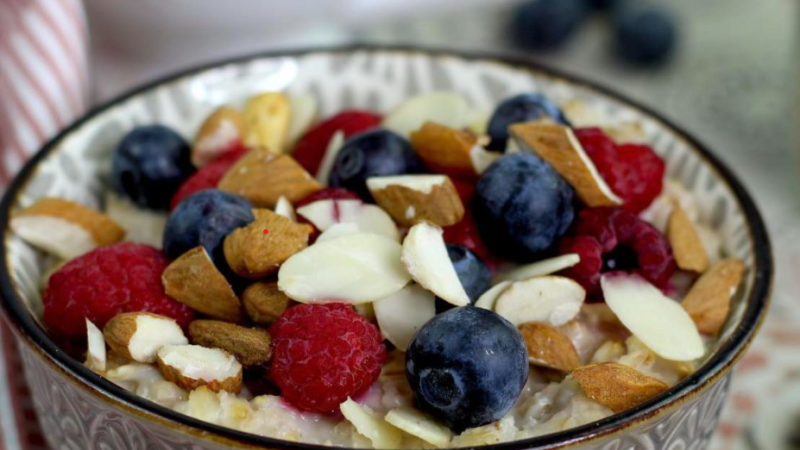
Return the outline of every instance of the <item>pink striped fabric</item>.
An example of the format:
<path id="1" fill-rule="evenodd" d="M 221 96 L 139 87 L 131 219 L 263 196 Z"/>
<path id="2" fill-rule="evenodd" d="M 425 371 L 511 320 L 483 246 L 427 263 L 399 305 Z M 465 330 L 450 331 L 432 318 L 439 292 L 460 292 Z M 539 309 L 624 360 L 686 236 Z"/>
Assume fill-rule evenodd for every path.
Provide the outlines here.
<path id="1" fill-rule="evenodd" d="M 0 0 L 0 189 L 10 181 L 25 161 L 44 143 L 86 110 L 88 103 L 88 28 L 81 0 Z M 31 403 L 13 336 L 4 321 L 0 320 L 0 426 L 0 449 L 13 450 L 46 450 Z"/>

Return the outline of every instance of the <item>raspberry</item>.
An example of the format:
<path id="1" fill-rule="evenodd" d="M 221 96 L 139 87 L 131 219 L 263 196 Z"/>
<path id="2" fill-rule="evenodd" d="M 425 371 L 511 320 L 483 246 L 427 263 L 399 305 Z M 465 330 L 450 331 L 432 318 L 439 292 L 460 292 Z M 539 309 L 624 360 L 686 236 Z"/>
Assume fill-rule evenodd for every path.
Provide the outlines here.
<path id="1" fill-rule="evenodd" d="M 577 265 L 565 270 L 564 274 L 581 284 L 590 296 L 600 295 L 599 281 L 601 273 L 620 270 L 638 273 L 656 286 L 663 289 L 667 288 L 676 267 L 669 242 L 655 227 L 639 218 L 630 211 L 619 208 L 593 208 L 582 211 L 569 237 L 563 238 L 558 249 L 561 254 L 578 253 L 582 259 Z"/>
<path id="2" fill-rule="evenodd" d="M 443 228 L 443 237 L 446 243 L 464 246 L 470 250 L 488 264 L 489 260 L 491 259 L 491 255 L 488 249 L 481 239 L 477 226 L 472 216 L 472 212 L 468 209 L 460 222 Z"/>
<path id="3" fill-rule="evenodd" d="M 636 144 L 627 144 L 617 145 L 598 128 L 577 129 L 575 133 L 586 152 L 596 166 L 598 171 L 614 192 L 624 200 L 623 208 L 633 212 L 639 212 L 647 208 L 652 202 L 661 193 L 665 168 L 664 162 L 649 146 Z"/>
<path id="4" fill-rule="evenodd" d="M 183 182 L 172 198 L 171 203 L 171 210 L 175 208 L 182 200 L 191 195 L 202 190 L 216 188 L 219 182 L 232 165 L 248 151 L 245 147 L 238 146 L 216 158 L 216 159 L 200 169 L 195 173 Z"/>
<path id="5" fill-rule="evenodd" d="M 284 398 L 301 410 L 328 414 L 337 411 L 340 404 L 350 397 L 354 397 L 366 391 L 379 376 L 386 352 L 380 333 L 375 325 L 354 311 L 350 305 L 339 303 L 298 305 L 286 311 L 270 329 L 273 349 L 271 376 L 280 389 Z"/>
<path id="6" fill-rule="evenodd" d="M 453 183 L 463 204 L 465 205 L 469 205 L 474 195 L 476 188 L 476 184 L 473 182 L 461 180 L 454 178 L 450 180 L 453 182 Z"/>
<path id="7" fill-rule="evenodd" d="M 318 124 L 308 131 L 300 140 L 295 147 L 293 155 L 297 162 L 307 170 L 312 175 L 316 174 L 318 170 L 330 140 L 337 131 L 341 130 L 347 138 L 353 135 L 380 126 L 382 116 L 367 111 L 353 110 L 347 110 L 339 113 Z"/>
<path id="8" fill-rule="evenodd" d="M 162 285 L 161 276 L 169 262 L 158 249 L 145 245 L 127 242 L 98 248 L 67 263 L 50 277 L 44 296 L 44 322 L 54 335 L 65 338 L 78 338 L 85 335 L 85 317 L 101 328 L 118 313 L 144 311 L 171 317 L 184 327 L 193 319 L 193 313 L 191 309 L 167 296 Z"/>

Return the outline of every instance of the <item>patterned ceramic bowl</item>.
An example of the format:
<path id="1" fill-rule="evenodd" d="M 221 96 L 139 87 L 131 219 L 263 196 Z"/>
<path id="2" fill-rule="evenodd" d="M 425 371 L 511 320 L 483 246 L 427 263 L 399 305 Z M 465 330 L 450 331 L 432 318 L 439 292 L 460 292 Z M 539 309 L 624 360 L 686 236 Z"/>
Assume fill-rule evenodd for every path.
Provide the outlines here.
<path id="1" fill-rule="evenodd" d="M 714 354 L 691 376 L 659 396 L 635 408 L 588 425 L 539 438 L 495 445 L 494 449 L 703 449 L 713 433 L 728 389 L 732 365 L 741 357 L 764 316 L 770 292 L 773 271 L 768 237 L 756 207 L 738 180 L 701 144 L 657 114 L 598 87 L 525 62 L 409 49 L 354 48 L 350 49 L 296 52 L 252 57 L 189 71 L 138 89 L 95 110 L 60 134 L 27 164 L 8 190 L 0 209 L 0 251 L 0 282 L 5 310 L 18 337 L 28 380 L 46 438 L 54 449 L 185 449 L 260 448 L 313 450 L 319 447 L 264 438 L 208 424 L 176 413 L 138 397 L 95 375 L 56 347 L 37 320 L 41 311 L 40 278 L 51 262 L 8 232 L 8 220 L 13 211 L 44 195 L 70 198 L 101 207 L 113 147 L 124 133 L 136 125 L 163 121 L 189 137 L 213 108 L 224 103 L 240 104 L 248 95 L 264 90 L 286 90 L 291 93 L 311 93 L 319 99 L 322 117 L 352 106 L 382 111 L 421 91 L 454 90 L 464 94 L 474 105 L 488 109 L 508 95 L 528 91 L 541 91 L 558 102 L 579 97 L 610 117 L 640 121 L 652 146 L 667 162 L 669 176 L 680 181 L 700 202 L 704 222 L 720 232 L 726 253 L 744 260 L 748 270 Z"/>

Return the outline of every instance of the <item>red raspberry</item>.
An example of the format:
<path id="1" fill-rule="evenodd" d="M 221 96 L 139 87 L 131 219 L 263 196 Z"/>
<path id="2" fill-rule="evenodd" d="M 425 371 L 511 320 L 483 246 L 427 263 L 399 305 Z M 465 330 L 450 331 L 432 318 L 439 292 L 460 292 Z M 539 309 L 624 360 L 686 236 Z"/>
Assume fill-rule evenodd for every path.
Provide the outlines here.
<path id="1" fill-rule="evenodd" d="M 467 248 L 488 264 L 492 258 L 491 254 L 481 238 L 476 224 L 472 215 L 471 210 L 467 209 L 463 218 L 460 222 L 443 228 L 443 237 L 446 243 L 451 244 L 461 245 Z"/>
<path id="2" fill-rule="evenodd" d="M 453 178 L 452 181 L 456 189 L 461 200 L 464 205 L 469 205 L 474 195 L 476 188 L 476 183 Z"/>
<path id="3" fill-rule="evenodd" d="M 191 309 L 167 296 L 162 285 L 161 276 L 169 262 L 158 249 L 146 245 L 124 242 L 109 246 L 97 248 L 86 254 L 71 260 L 51 276 L 44 294 L 44 322 L 54 335 L 65 338 L 79 338 L 86 334 L 84 318 L 88 319 L 101 328 L 118 313 L 144 311 L 171 317 L 184 327 L 193 319 L 193 313 Z"/>
<path id="4" fill-rule="evenodd" d="M 329 141 L 338 130 L 342 131 L 346 138 L 356 134 L 379 126 L 382 120 L 381 116 L 371 112 L 358 110 L 347 110 L 339 113 L 316 125 L 305 134 L 296 145 L 293 155 L 297 162 L 307 170 L 312 175 L 316 174 L 326 151 Z"/>
<path id="5" fill-rule="evenodd" d="M 601 273 L 618 270 L 629 271 L 640 274 L 654 285 L 663 289 L 667 287 L 676 267 L 669 242 L 655 227 L 639 218 L 632 212 L 619 208 L 593 208 L 582 211 L 572 229 L 571 236 L 562 239 L 559 248 L 559 253 L 578 253 L 582 259 L 577 265 L 565 270 L 564 274 L 578 282 L 585 288 L 590 296 L 600 294 L 599 280 Z"/>
<path id="6" fill-rule="evenodd" d="M 171 203 L 171 209 L 173 209 L 185 198 L 195 193 L 203 190 L 216 188 L 219 182 L 232 165 L 248 151 L 245 147 L 239 146 L 219 156 L 215 160 L 204 166 L 183 182 L 172 198 Z"/>
<path id="7" fill-rule="evenodd" d="M 354 397 L 366 391 L 379 376 L 386 352 L 381 335 L 376 326 L 354 311 L 350 305 L 339 303 L 298 305 L 286 311 L 270 329 L 273 349 L 271 376 L 280 389 L 284 398 L 300 409 L 325 414 L 337 411 L 340 404 L 349 397 Z"/>
<path id="8" fill-rule="evenodd" d="M 614 192 L 624 200 L 623 208 L 635 212 L 639 212 L 647 208 L 652 202 L 661 193 L 665 168 L 664 162 L 649 146 L 636 144 L 627 144 L 617 145 L 598 128 L 577 129 L 575 133 L 586 152 L 596 166 L 598 171 Z"/>

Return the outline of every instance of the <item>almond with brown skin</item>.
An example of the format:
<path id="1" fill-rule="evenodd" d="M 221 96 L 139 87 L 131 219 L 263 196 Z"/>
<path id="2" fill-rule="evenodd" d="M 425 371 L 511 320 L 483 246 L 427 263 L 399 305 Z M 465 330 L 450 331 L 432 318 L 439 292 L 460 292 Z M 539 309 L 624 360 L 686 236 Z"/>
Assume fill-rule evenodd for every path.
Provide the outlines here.
<path id="1" fill-rule="evenodd" d="M 709 262 L 708 255 L 695 226 L 682 208 L 676 204 L 669 218 L 667 229 L 667 236 L 672 248 L 674 257 L 677 265 L 680 269 L 697 273 L 703 273 L 708 267 Z"/>
<path id="2" fill-rule="evenodd" d="M 668 389 L 667 385 L 658 379 L 645 375 L 630 367 L 614 362 L 603 362 L 582 367 L 573 371 L 572 375 L 584 391 L 587 397 L 609 408 L 615 412 L 620 412 L 638 405 L 658 395 Z"/>
<path id="3" fill-rule="evenodd" d="M 411 133 L 410 139 L 412 146 L 417 154 L 423 161 L 428 168 L 435 172 L 451 174 L 455 176 L 476 177 L 471 155 L 472 148 L 478 144 L 478 138 L 473 133 L 448 127 L 434 122 L 427 122 L 418 130 Z"/>
<path id="4" fill-rule="evenodd" d="M 163 347 L 158 351 L 157 358 L 158 367 L 166 380 L 174 383 L 186 390 L 191 391 L 203 386 L 215 392 L 225 391 L 237 393 L 242 389 L 242 366 L 232 354 L 220 349 L 211 349 L 196 345 L 169 345 Z"/>
<path id="5" fill-rule="evenodd" d="M 731 258 L 716 263 L 696 281 L 685 297 L 682 304 L 693 320 L 701 333 L 713 336 L 717 334 L 728 317 L 730 306 L 730 301 L 741 281 L 745 268 L 742 260 Z"/>
<path id="6" fill-rule="evenodd" d="M 215 320 L 195 320 L 189 326 L 188 332 L 190 340 L 194 344 L 209 348 L 219 348 L 232 354 L 244 367 L 248 367 L 265 363 L 271 358 L 271 339 L 269 334 L 266 330 L 249 328 Z"/>
<path id="7" fill-rule="evenodd" d="M 270 281 L 268 282 L 256 282 L 246 288 L 242 295 L 242 303 L 247 314 L 254 323 L 263 326 L 270 325 L 276 321 L 291 304 L 291 300 L 282 292 L 278 288 L 277 281 Z"/>
<path id="8" fill-rule="evenodd" d="M 264 149 L 254 149 L 237 161 L 226 173 L 218 184 L 218 189 L 247 198 L 255 207 L 273 209 L 282 195 L 291 203 L 294 203 L 319 190 L 323 187 L 312 177 L 289 155 L 275 155 Z"/>
<path id="9" fill-rule="evenodd" d="M 162 281 L 167 295 L 197 311 L 217 319 L 233 322 L 241 322 L 243 318 L 240 302 L 228 281 L 218 270 L 203 247 L 199 246 L 182 255 L 168 266 L 162 275 Z"/>
<path id="10" fill-rule="evenodd" d="M 374 177 L 367 179 L 367 185 L 377 204 L 391 215 L 394 220 L 401 225 L 409 227 L 421 222 L 428 222 L 442 227 L 453 225 L 461 221 L 465 212 L 463 204 L 454 185 L 448 176 L 442 175 L 404 175 L 401 176 Z"/>
<path id="11" fill-rule="evenodd" d="M 119 313 L 106 323 L 103 332 L 106 343 L 117 354 L 134 361 L 145 363 L 152 363 L 156 361 L 156 355 L 159 349 L 166 345 L 174 345 L 187 344 L 188 341 L 179 325 L 172 318 L 154 314 L 142 312 Z"/>
<path id="12" fill-rule="evenodd" d="M 530 362 L 533 364 L 566 372 L 570 372 L 581 366 L 582 362 L 571 340 L 563 333 L 556 328 L 542 323 L 527 323 L 520 326 L 519 330 L 525 340 Z"/>

